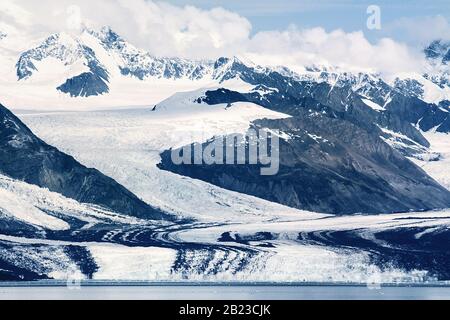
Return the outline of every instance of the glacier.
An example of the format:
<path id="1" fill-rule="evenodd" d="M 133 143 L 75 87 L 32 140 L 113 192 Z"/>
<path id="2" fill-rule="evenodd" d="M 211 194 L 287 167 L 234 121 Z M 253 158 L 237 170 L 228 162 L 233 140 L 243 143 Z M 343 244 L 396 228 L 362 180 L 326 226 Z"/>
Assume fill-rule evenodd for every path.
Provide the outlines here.
<path id="1" fill-rule="evenodd" d="M 138 109 L 82 112 L 23 112 L 17 114 L 34 132 L 46 141 L 71 154 L 83 164 L 101 169 L 147 202 L 185 218 L 187 222 L 175 224 L 161 221 L 149 222 L 110 213 L 99 212 L 83 205 L 73 218 L 86 220 L 88 216 L 91 223 L 80 229 L 70 221 L 71 231 L 46 232 L 42 237 L 12 234 L 0 236 L 0 243 L 14 253 L 7 261 L 35 260 L 28 268 L 35 274 L 43 273 L 56 280 L 141 281 L 172 282 L 184 281 L 201 282 L 281 282 L 308 283 L 312 282 L 359 283 L 425 283 L 448 280 L 448 259 L 445 246 L 450 215 L 449 210 L 381 215 L 357 215 L 340 217 L 294 209 L 242 194 L 222 189 L 204 182 L 162 171 L 156 168 L 162 150 L 194 141 L 202 141 L 212 135 L 245 130 L 251 121 L 263 117 L 278 119 L 289 118 L 289 115 L 275 112 L 251 103 L 237 103 L 228 109 L 226 104 L 212 106 L 196 103 L 194 98 L 204 95 L 204 90 L 176 95 L 158 104 L 155 111 Z M 46 261 L 52 266 L 42 270 L 40 259 L 45 259 L 45 254 L 59 251 L 57 262 Z M 67 252 L 67 247 L 76 247 L 84 261 Z M 402 235 L 403 242 L 397 243 L 398 235 Z M 432 263 L 433 259 L 439 259 L 439 264 Z M 75 207 L 81 206 L 70 199 Z M 64 215 L 57 218 L 67 221 Z"/>

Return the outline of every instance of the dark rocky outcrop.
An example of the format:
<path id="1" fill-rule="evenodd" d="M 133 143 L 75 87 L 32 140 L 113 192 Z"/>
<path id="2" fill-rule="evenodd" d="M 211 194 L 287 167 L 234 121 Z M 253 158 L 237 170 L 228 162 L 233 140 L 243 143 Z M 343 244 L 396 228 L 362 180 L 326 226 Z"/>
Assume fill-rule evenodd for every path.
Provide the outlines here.
<path id="1" fill-rule="evenodd" d="M 251 195 L 297 208 L 321 212 L 337 214 L 370 213 L 388 213 L 436 209 L 450 207 L 450 192 L 441 186 L 420 169 L 398 152 L 393 149 L 376 135 L 362 129 L 348 121 L 320 115 L 312 115 L 306 112 L 292 118 L 277 120 L 261 120 L 254 123 L 255 127 L 283 131 L 282 137 L 288 135 L 289 139 L 280 140 L 280 171 L 275 176 L 260 176 L 260 165 L 174 165 L 171 160 L 171 151 L 164 152 L 159 168 L 206 181 L 224 188 Z"/>

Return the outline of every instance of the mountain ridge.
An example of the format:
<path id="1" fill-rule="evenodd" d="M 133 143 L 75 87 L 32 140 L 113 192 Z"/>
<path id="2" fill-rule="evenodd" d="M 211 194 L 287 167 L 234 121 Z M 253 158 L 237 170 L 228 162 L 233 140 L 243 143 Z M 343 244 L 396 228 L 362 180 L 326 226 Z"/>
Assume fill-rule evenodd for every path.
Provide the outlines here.
<path id="1" fill-rule="evenodd" d="M 264 82 L 269 74 L 279 73 L 278 81 L 284 82 L 319 83 L 327 83 L 331 88 L 342 88 L 357 94 L 383 107 L 389 104 L 392 91 L 411 98 L 416 98 L 432 105 L 429 114 L 436 113 L 437 117 L 423 114 L 425 131 L 435 127 L 444 132 L 448 130 L 448 117 L 445 113 L 450 112 L 450 85 L 447 81 L 448 65 L 432 66 L 434 60 L 430 58 L 430 69 L 423 75 L 401 75 L 389 81 L 384 80 L 381 74 L 363 72 L 347 71 L 337 67 L 314 65 L 304 67 L 304 71 L 295 72 L 284 66 L 274 67 L 259 66 L 236 57 L 220 57 L 214 60 L 193 60 L 178 58 L 156 57 L 149 53 L 132 45 L 109 27 L 104 27 L 99 30 L 83 27 L 82 31 L 76 34 L 57 33 L 47 38 L 38 47 L 23 52 L 17 60 L 17 90 L 21 90 L 21 86 L 37 88 L 40 84 L 50 80 L 50 86 L 32 94 L 44 95 L 37 100 L 44 102 L 48 100 L 50 105 L 93 106 L 103 105 L 110 107 L 117 104 L 124 105 L 153 106 L 176 92 L 193 90 L 208 87 L 229 86 L 228 82 L 236 82 L 245 85 L 273 87 L 270 83 Z M 47 63 L 50 70 L 61 68 L 65 72 L 47 72 L 41 75 L 40 65 L 44 70 Z M 25 109 L 33 102 L 21 98 L 20 109 Z M 6 99 L 13 109 L 17 100 L 16 95 Z M 61 66 L 52 69 L 53 59 Z M 440 120 L 429 120 L 433 118 Z"/>

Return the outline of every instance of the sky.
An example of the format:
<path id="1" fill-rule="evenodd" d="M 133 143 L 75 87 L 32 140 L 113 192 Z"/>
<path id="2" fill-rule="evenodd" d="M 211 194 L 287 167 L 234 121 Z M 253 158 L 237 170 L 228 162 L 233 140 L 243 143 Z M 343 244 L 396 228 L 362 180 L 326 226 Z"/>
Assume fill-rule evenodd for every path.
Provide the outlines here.
<path id="1" fill-rule="evenodd" d="M 394 33 L 397 38 L 409 41 L 414 39 L 406 39 L 407 35 L 400 32 L 392 32 L 392 26 L 404 19 L 413 20 L 421 20 L 426 17 L 433 17 L 441 15 L 448 19 L 450 15 L 450 1 L 446 0 L 368 0 L 263 0 L 230 0 L 226 1 L 214 0 L 169 0 L 165 2 L 181 6 L 194 5 L 203 8 L 211 8 L 219 6 L 243 15 L 251 21 L 254 33 L 259 31 L 276 29 L 281 30 L 286 29 L 291 23 L 303 28 L 322 27 L 329 31 L 340 28 L 348 32 L 362 30 L 366 30 L 366 36 L 372 40 Z M 382 23 L 391 30 L 380 31 L 376 30 L 371 31 L 366 28 L 367 7 L 371 5 L 378 5 L 381 9 Z"/>
<path id="2" fill-rule="evenodd" d="M 213 59 L 218 57 L 235 55 L 247 58 L 259 64 L 284 65 L 294 68 L 314 64 L 329 65 L 367 71 L 386 72 L 414 72 L 422 65 L 424 46 L 434 39 L 450 40 L 450 0 L 393 0 L 389 1 L 363 0 L 244 0 L 173 0 L 169 1 L 139 0 L 0 0 L 0 30 L 18 37 L 26 35 L 30 39 L 40 39 L 52 33 L 62 31 L 76 34 L 85 26 L 96 28 L 107 25 L 136 46 L 158 56 L 173 56 L 197 59 Z"/>

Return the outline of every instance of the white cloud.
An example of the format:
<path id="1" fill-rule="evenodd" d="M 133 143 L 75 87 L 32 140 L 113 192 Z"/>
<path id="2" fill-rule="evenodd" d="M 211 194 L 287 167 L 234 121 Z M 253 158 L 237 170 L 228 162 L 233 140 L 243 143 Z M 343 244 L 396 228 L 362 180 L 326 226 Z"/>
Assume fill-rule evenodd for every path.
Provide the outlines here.
<path id="1" fill-rule="evenodd" d="M 261 32 L 255 35 L 248 43 L 247 50 L 250 59 L 259 59 L 263 57 L 272 64 L 276 64 L 277 60 L 289 65 L 303 65 L 322 64 L 340 67 L 351 70 L 364 70 L 374 72 L 394 73 L 416 71 L 421 63 L 422 56 L 405 45 L 388 38 L 384 38 L 373 44 L 369 42 L 361 31 L 348 33 L 338 30 L 327 32 L 321 28 L 298 30 L 294 25 L 287 30 L 282 32 L 275 31 Z"/>
<path id="2" fill-rule="evenodd" d="M 385 26 L 383 31 L 387 35 L 398 37 L 414 45 L 425 45 L 436 39 L 441 39 L 445 41 L 450 41 L 450 24 L 446 17 L 440 15 L 435 16 L 431 16 L 411 18 L 403 17 L 405 18 L 400 18 Z"/>
<path id="3" fill-rule="evenodd" d="M 57 2 L 53 0 L 1 0 L 0 5 L 0 18 L 19 30 L 41 36 L 64 29 L 69 32 L 73 32 L 83 23 L 95 27 L 109 25 L 130 42 L 159 56 L 178 56 L 190 58 L 215 58 L 219 56 L 242 55 L 248 57 L 258 63 L 294 66 L 317 64 L 337 65 L 346 68 L 376 71 L 387 73 L 416 71 L 422 64 L 421 55 L 405 45 L 388 38 L 381 39 L 375 44 L 369 42 L 361 31 L 348 33 L 341 30 L 328 32 L 321 28 L 306 29 L 302 30 L 293 26 L 284 31 L 264 31 L 251 36 L 251 24 L 247 19 L 233 12 L 220 8 L 205 10 L 190 6 L 180 7 L 168 3 L 142 0 L 61 0 Z M 444 19 L 438 19 L 434 22 L 440 27 L 436 29 L 439 34 L 446 31 L 449 23 Z M 399 27 L 408 24 L 404 21 L 399 23 Z"/>

